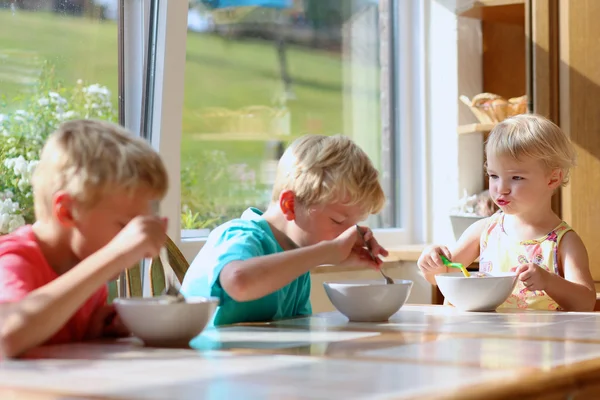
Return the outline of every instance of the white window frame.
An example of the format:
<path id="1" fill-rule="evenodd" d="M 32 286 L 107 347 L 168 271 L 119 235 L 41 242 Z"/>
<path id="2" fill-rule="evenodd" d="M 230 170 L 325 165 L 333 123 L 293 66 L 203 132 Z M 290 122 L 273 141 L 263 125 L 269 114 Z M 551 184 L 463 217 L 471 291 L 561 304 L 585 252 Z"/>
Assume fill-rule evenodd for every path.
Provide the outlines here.
<path id="1" fill-rule="evenodd" d="M 149 0 L 118 0 L 119 57 L 119 123 L 141 137 L 142 100 L 144 81 L 144 65 L 147 35 Z M 124 295 L 127 291 L 127 281 L 125 277 L 125 272 L 121 272 L 119 294 Z M 142 275 L 146 269 L 147 263 L 144 259 L 140 264 Z"/>
<path id="2" fill-rule="evenodd" d="M 389 120 L 399 122 L 392 127 L 391 141 L 393 168 L 390 178 L 400 182 L 390 199 L 393 203 L 394 212 L 401 224 L 402 228 L 375 229 L 375 235 L 384 246 L 389 247 L 405 244 L 425 242 L 427 223 L 425 145 L 425 88 L 425 15 L 423 2 L 419 0 L 386 0 L 392 11 L 393 45 L 391 68 L 392 74 L 390 95 L 393 99 L 390 115 L 395 112 L 396 117 Z M 181 169 L 181 134 L 184 87 L 188 2 L 158 0 L 160 5 L 160 19 L 158 35 L 157 62 L 152 143 L 159 151 L 166 163 L 170 181 L 170 189 L 162 205 L 162 214 L 169 218 L 169 235 L 178 245 L 187 259 L 191 261 L 206 242 L 206 238 L 182 238 L 180 229 L 181 207 L 180 201 L 181 193 L 180 173 Z"/>
<path id="3" fill-rule="evenodd" d="M 138 135 L 142 135 L 142 120 L 144 116 L 143 98 L 149 91 L 153 92 L 151 99 L 150 121 L 144 121 L 149 125 L 151 145 L 167 160 L 165 164 L 169 181 L 169 190 L 158 211 L 169 220 L 168 234 L 177 244 L 180 240 L 180 187 L 181 113 L 183 106 L 183 81 L 185 62 L 185 50 L 187 35 L 187 13 L 177 6 L 188 2 L 168 2 L 164 0 L 154 0 L 154 4 L 157 8 L 156 47 L 153 86 L 149 88 L 145 86 L 147 49 L 147 45 L 150 40 L 148 27 L 151 16 L 151 0 L 119 0 L 119 18 L 120 38 L 123 42 L 119 75 L 119 88 L 122 96 L 119 100 L 119 122 Z M 147 282 L 149 264 L 148 260 L 142 260 L 141 268 L 144 295 L 149 295 L 149 286 Z M 126 293 L 124 274 L 121 274 L 121 293 Z M 160 134 L 163 132 L 178 132 L 170 135 Z M 170 153 L 178 156 L 169 157 Z"/>
<path id="4" fill-rule="evenodd" d="M 426 243 L 427 227 L 426 142 L 426 49 L 425 45 L 426 11 L 424 2 L 420 0 L 388 0 L 387 6 L 391 8 L 392 50 L 390 60 L 391 82 L 389 94 L 392 101 L 389 121 L 383 121 L 384 124 L 393 124 L 390 145 L 392 160 L 391 179 L 399 181 L 400 185 L 394 185 L 395 192 L 390 198 L 395 204 L 396 222 L 401 228 L 374 229 L 375 236 L 384 247 L 391 248 L 398 245 Z"/>

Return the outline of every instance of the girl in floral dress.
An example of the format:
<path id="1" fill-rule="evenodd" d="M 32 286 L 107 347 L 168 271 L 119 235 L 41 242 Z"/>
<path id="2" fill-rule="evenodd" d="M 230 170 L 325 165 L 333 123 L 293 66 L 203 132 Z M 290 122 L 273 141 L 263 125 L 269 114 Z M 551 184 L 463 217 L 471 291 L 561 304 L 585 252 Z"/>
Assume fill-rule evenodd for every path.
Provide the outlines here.
<path id="1" fill-rule="evenodd" d="M 424 250 L 418 261 L 419 268 L 430 283 L 435 284 L 434 274 L 448 272 L 448 268 L 441 262 L 440 253 L 453 261 L 469 265 L 479 257 L 480 271 L 490 273 L 514 271 L 518 274 L 518 282 L 512 294 L 500 307 L 545 310 L 593 311 L 596 297 L 586 249 L 581 239 L 571 227 L 554 213 L 551 207 L 551 200 L 555 191 L 568 183 L 570 168 L 575 165 L 576 152 L 569 139 L 559 127 L 541 116 L 528 114 L 515 116 L 497 124 L 491 132 L 485 148 L 487 159 L 486 166 L 491 197 L 499 207 L 499 211 L 490 217 L 480 220 L 469 227 L 458 240 L 452 251 L 444 246 L 433 245 Z"/>

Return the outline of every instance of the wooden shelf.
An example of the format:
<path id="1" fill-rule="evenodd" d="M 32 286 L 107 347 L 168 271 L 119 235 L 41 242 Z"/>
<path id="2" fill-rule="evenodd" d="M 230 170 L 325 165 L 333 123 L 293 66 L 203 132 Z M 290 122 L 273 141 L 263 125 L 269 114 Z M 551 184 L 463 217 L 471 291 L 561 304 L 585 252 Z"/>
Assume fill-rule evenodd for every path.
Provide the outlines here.
<path id="1" fill-rule="evenodd" d="M 457 128 L 457 133 L 460 135 L 475 133 L 486 133 L 491 131 L 495 125 L 496 124 L 482 124 L 478 123 L 476 124 L 472 124 L 462 125 Z"/>
<path id="2" fill-rule="evenodd" d="M 461 16 L 479 19 L 488 22 L 515 24 L 524 26 L 525 22 L 525 0 L 471 0 L 468 4 L 457 9 L 457 14 Z"/>

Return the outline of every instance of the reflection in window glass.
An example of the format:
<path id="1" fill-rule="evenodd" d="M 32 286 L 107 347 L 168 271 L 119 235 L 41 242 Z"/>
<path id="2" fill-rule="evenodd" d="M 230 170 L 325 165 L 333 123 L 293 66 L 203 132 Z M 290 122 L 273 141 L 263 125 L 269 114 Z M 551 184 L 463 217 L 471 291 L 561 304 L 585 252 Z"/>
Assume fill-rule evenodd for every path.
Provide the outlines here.
<path id="1" fill-rule="evenodd" d="M 265 209 L 269 200 L 275 165 L 286 145 L 303 134 L 348 135 L 361 145 L 377 166 L 381 166 L 379 30 L 380 11 L 377 0 L 234 0 L 222 1 L 200 0 L 193 3 L 188 15 L 188 28 L 182 146 L 182 229 L 196 229 L 191 235 L 203 235 L 219 224 L 238 216 L 250 205 Z"/>
<path id="2" fill-rule="evenodd" d="M 0 0 L 0 110 L 0 173 L 3 178 L 0 183 L 0 234 L 10 232 L 19 226 L 33 221 L 33 205 L 29 179 L 46 137 L 63 121 L 78 118 L 93 118 L 117 121 L 118 52 L 116 14 L 117 0 L 55 0 Z"/>

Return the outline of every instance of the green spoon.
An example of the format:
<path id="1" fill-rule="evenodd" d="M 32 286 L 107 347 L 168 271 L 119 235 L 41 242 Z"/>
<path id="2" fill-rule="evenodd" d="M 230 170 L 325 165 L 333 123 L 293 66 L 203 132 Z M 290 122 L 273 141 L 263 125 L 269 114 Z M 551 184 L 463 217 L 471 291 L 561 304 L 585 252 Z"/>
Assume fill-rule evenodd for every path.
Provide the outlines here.
<path id="1" fill-rule="evenodd" d="M 460 269 L 463 273 L 465 277 L 470 277 L 470 274 L 466 268 L 460 263 L 454 263 L 449 261 L 444 255 L 440 255 L 441 258 L 444 264 L 445 265 L 449 267 L 454 268 Z"/>

